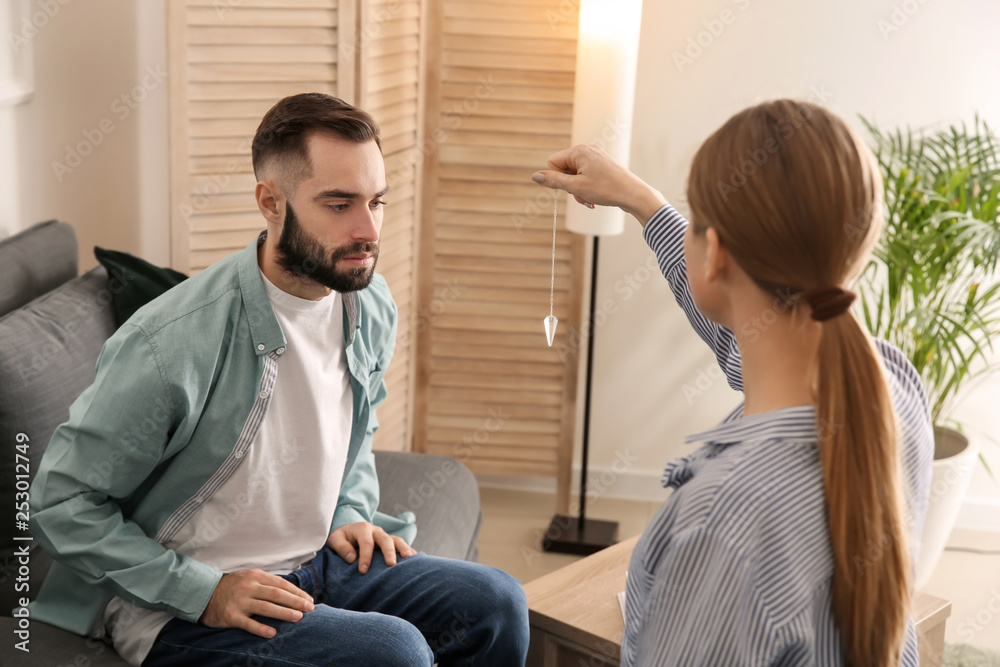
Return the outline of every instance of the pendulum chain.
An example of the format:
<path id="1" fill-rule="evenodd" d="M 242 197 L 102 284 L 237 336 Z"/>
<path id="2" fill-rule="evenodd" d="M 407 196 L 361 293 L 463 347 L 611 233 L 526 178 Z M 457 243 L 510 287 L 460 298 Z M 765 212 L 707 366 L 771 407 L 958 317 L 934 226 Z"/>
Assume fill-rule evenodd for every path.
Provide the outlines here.
<path id="1" fill-rule="evenodd" d="M 554 297 L 555 275 L 556 251 L 556 234 L 558 215 L 558 190 L 553 190 L 553 230 L 552 253 L 551 275 L 550 290 L 550 315 L 544 319 L 544 325 L 548 346 L 551 347 L 553 343 L 558 321 L 554 314 Z"/>

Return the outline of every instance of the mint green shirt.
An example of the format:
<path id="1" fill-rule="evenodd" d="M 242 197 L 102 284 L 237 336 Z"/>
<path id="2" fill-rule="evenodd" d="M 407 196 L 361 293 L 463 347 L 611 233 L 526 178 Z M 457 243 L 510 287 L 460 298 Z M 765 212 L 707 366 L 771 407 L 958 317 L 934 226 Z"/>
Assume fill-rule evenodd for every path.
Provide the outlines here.
<path id="1" fill-rule="evenodd" d="M 56 559 L 30 609 L 33 618 L 86 636 L 98 632 L 104 607 L 114 594 L 148 609 L 163 610 L 194 623 L 200 618 L 223 572 L 163 546 L 228 479 L 254 439 L 266 412 L 286 342 L 273 312 L 258 270 L 257 249 L 267 236 L 264 231 L 247 248 L 220 261 L 141 308 L 106 341 L 98 360 L 95 380 L 70 407 L 69 420 L 55 429 L 31 488 L 31 531 L 44 549 Z M 378 426 L 375 409 L 386 397 L 384 376 L 395 346 L 397 310 L 384 279 L 377 274 L 368 289 L 344 295 L 344 349 L 354 398 L 350 443 L 338 503 L 330 529 L 367 520 L 411 543 L 417 532 L 412 512 L 393 517 L 377 512 L 379 492 L 370 440 Z"/>

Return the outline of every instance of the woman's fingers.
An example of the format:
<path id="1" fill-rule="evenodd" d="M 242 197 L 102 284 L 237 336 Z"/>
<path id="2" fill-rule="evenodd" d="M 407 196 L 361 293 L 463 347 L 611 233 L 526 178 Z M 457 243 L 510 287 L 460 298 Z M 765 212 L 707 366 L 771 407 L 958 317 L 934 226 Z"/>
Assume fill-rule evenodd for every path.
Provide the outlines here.
<path id="1" fill-rule="evenodd" d="M 618 207 L 633 215 L 643 224 L 666 202 L 661 194 L 612 158 L 599 145 L 577 145 L 551 155 L 548 160 L 549 169 L 538 171 L 531 178 L 543 186 L 567 191 L 580 203 L 591 208 L 595 205 Z"/>
<path id="2" fill-rule="evenodd" d="M 577 145 L 551 155 L 548 160 L 548 169 L 537 172 L 531 177 L 534 181 L 547 187 L 565 190 L 574 196 L 578 202 L 592 208 L 596 205 L 619 205 L 618 198 L 621 194 L 621 181 L 631 174 L 612 159 L 599 145 Z"/>

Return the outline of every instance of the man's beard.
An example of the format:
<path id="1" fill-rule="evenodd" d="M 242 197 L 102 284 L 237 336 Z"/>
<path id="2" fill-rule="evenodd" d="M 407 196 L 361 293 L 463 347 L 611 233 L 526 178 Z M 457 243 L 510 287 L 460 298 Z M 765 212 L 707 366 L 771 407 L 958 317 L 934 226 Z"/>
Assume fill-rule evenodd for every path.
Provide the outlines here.
<path id="1" fill-rule="evenodd" d="M 276 247 L 276 261 L 279 266 L 294 277 L 315 282 L 341 293 L 357 291 L 368 287 L 373 277 L 378 256 L 378 243 L 355 243 L 339 247 L 332 252 L 326 251 L 318 241 L 305 233 L 298 222 L 292 206 L 286 200 L 286 214 L 283 228 Z M 346 257 L 360 254 L 371 254 L 373 259 L 371 265 L 343 270 L 337 270 L 337 262 Z"/>

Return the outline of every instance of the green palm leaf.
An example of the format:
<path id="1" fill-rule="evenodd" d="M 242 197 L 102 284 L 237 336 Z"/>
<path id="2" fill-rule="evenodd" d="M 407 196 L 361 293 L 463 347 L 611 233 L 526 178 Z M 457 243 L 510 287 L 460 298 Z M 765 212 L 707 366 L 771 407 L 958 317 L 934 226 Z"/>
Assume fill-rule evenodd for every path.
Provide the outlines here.
<path id="1" fill-rule="evenodd" d="M 934 424 L 950 423 L 955 397 L 970 380 L 995 370 L 986 364 L 993 337 L 1000 333 L 1000 277 L 997 273 L 1000 250 L 1000 140 L 978 115 L 970 126 L 964 124 L 938 129 L 881 131 L 872 121 L 860 118 L 868 132 L 884 186 L 885 224 L 870 261 L 859 279 L 860 307 L 865 325 L 873 335 L 889 340 L 907 355 L 924 380 Z"/>

